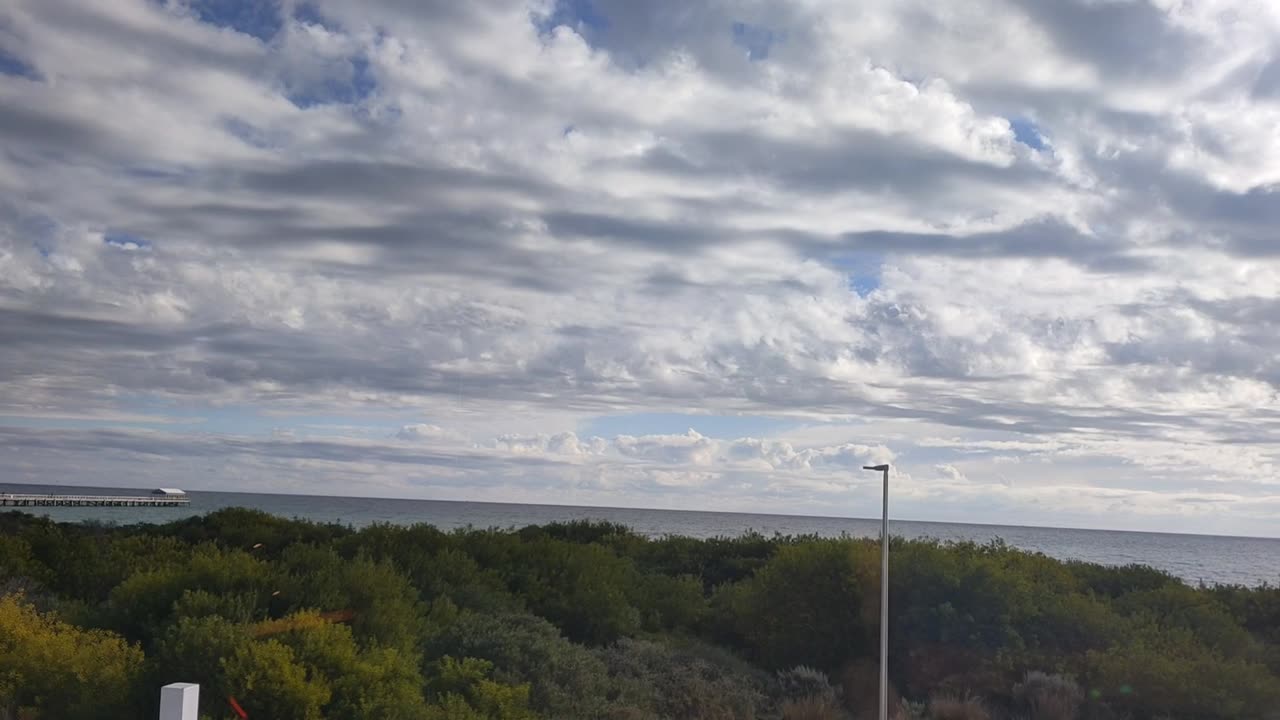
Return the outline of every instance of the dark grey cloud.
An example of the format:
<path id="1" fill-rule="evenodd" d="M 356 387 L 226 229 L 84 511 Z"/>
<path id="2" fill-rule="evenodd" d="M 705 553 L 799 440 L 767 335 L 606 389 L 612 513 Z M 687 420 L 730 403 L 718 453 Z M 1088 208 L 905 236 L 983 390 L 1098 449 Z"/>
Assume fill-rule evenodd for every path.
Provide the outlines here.
<path id="1" fill-rule="evenodd" d="M 47 461 L 77 444 L 127 468 L 131 458 L 193 458 L 210 465 L 225 453 L 288 475 L 288 463 L 361 461 L 457 470 L 463 482 L 485 473 L 518 476 L 523 466 L 496 446 L 446 447 L 440 438 L 496 437 L 495 423 L 513 436 L 562 433 L 599 414 L 719 413 L 874 419 L 887 427 L 1053 442 L 1116 472 L 1107 489 L 1148 497 L 1141 472 L 1169 475 L 1169 495 L 1218 497 L 1178 479 L 1186 445 L 1230 445 L 1231 492 L 1243 496 L 1274 455 L 1276 358 L 1277 198 L 1271 160 L 1273 41 L 1238 24 L 1174 22 L 1154 4 L 1006 1 L 954 11 L 915 1 L 854 6 L 748 3 L 555 5 L 551 21 L 523 2 L 436 3 L 324 0 L 256 36 L 244 22 L 124 0 L 86 10 L 68 2 L 25 3 L 0 38 L 38 73 L 0 73 L 0 410 L 9 418 L 128 416 L 143 407 L 238 406 L 260 413 L 421 414 L 444 430 L 409 449 L 396 442 L 7 427 L 0 444 Z M 994 62 L 989 37 L 1026 19 L 1045 32 L 1012 39 Z M 1034 125 L 1047 144 L 1038 150 L 1015 142 L 1008 120 Z M 649 498 L 657 486 L 642 474 L 613 480 Z M 698 481 L 689 467 L 668 467 L 673 485 Z M 362 91 L 351 86 L 355 60 L 369 63 Z M 478 431 L 469 408 L 499 408 Z M 982 469 L 964 468 L 972 486 L 987 491 Z M 650 437 L 659 458 L 679 443 Z M 911 448 L 906 431 L 887 440 Z"/>
<path id="2" fill-rule="evenodd" d="M 411 445 L 279 437 L 252 437 L 190 434 L 186 435 L 130 430 L 76 430 L 34 429 L 0 426 L 0 447 L 20 451 L 84 452 L 89 451 L 126 453 L 164 458 L 196 458 L 210 460 L 249 456 L 281 460 L 309 460 L 342 463 L 387 463 L 433 467 L 450 467 L 463 463 L 477 470 L 497 470 L 510 467 L 511 463 L 487 454 L 466 451 L 436 452 Z M 520 464 L 532 467 L 561 465 L 560 461 L 550 458 L 521 458 Z"/>
<path id="3" fill-rule="evenodd" d="M 1280 57 L 1273 57 L 1262 66 L 1252 87 L 1252 94 L 1256 99 L 1276 100 L 1280 99 Z"/>
<path id="4" fill-rule="evenodd" d="M 930 138 L 888 135 L 868 131 L 844 130 L 827 137 L 783 139 L 742 131 L 711 131 L 694 133 L 681 137 L 672 147 L 660 146 L 645 154 L 641 162 L 650 169 L 690 179 L 702 176 L 748 178 L 770 182 L 789 191 L 807 193 L 883 192 L 889 195 L 910 192 L 932 197 L 971 183 L 1024 187 L 1040 185 L 1047 187 L 1055 181 L 1048 171 L 1019 161 L 1010 168 L 968 159 L 927 144 Z"/>
<path id="5" fill-rule="evenodd" d="M 942 233 L 913 233 L 874 231 L 846 234 L 840 238 L 842 245 L 849 249 L 895 255 L 942 255 L 974 259 L 993 258 L 1054 258 L 1072 262 L 1093 270 L 1116 273 L 1141 272 L 1152 269 L 1149 261 L 1132 255 L 1130 245 L 1121 241 L 1085 235 L 1078 230 L 1052 217 L 1005 230 L 961 235 Z"/>
<path id="6" fill-rule="evenodd" d="M 236 192 L 248 191 L 286 197 L 295 196 L 317 199 L 374 200 L 380 205 L 406 201 L 420 202 L 442 192 L 511 192 L 535 198 L 547 195 L 552 188 L 549 184 L 528 176 L 499 171 L 488 172 L 445 165 L 404 164 L 393 159 L 379 162 L 362 159 L 322 160 L 271 170 L 252 169 L 210 179 L 209 185 L 211 189 Z"/>
<path id="7" fill-rule="evenodd" d="M 1202 40 L 1174 22 L 1168 13 L 1147 0 L 1012 0 L 1011 4 L 1027 13 L 1054 41 L 1058 48 L 1076 58 L 1093 64 L 1108 75 L 1122 78 L 1139 76 L 1176 77 L 1203 46 Z"/>

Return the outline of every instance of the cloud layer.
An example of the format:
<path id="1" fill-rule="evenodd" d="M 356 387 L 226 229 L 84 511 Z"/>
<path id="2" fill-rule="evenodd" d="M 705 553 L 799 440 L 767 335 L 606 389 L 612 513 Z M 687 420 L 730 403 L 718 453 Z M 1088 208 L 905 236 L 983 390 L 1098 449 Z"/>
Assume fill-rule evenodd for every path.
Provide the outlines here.
<path id="1" fill-rule="evenodd" d="M 0 446 L 17 460 L 0 480 L 61 482 L 143 476 L 172 483 L 196 463 L 202 487 L 391 494 L 850 514 L 874 511 L 878 486 L 855 472 L 862 462 L 892 460 L 899 469 L 904 511 L 917 517 L 1266 533 L 1280 514 L 1276 446 L 1280 425 L 1280 13 L 1268 2 L 985 0 L 958 8 L 923 2 L 659 3 L 487 0 L 463 3 L 122 0 L 105 4 L 11 0 L 0 12 Z"/>

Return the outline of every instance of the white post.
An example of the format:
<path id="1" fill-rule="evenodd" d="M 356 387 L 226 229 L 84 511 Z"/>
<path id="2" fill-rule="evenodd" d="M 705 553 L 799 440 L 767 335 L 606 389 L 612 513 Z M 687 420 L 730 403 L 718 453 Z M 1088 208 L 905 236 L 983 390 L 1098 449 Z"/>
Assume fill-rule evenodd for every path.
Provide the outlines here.
<path id="1" fill-rule="evenodd" d="M 172 683 L 161 688 L 159 720 L 198 720 L 198 709 L 199 685 L 190 683 Z"/>

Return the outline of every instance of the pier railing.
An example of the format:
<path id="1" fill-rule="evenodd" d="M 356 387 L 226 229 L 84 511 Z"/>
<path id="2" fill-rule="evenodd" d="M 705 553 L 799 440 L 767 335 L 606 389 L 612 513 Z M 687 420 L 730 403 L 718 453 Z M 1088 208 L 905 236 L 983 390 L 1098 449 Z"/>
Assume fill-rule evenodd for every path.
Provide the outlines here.
<path id="1" fill-rule="evenodd" d="M 162 507 L 185 506 L 190 504 L 190 498 L 185 496 L 165 496 L 161 495 L 143 496 L 73 495 L 41 494 L 22 494 L 0 493 L 0 507 Z"/>

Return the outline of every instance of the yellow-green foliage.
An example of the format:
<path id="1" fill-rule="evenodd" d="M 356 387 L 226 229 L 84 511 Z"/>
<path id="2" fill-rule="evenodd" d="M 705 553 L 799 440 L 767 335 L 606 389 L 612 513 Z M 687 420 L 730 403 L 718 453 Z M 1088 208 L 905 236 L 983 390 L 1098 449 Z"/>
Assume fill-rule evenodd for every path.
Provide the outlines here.
<path id="1" fill-rule="evenodd" d="M 101 630 L 83 630 L 61 621 L 53 614 L 39 612 L 18 595 L 0 597 L 0 708 L 6 708 L 12 717 L 19 708 L 33 708 L 41 718 L 68 720 L 123 717 L 143 662 L 143 651 L 118 636 Z"/>
<path id="2" fill-rule="evenodd" d="M 274 518 L 254 511 L 226 510 L 161 526 L 112 527 L 58 523 L 20 513 L 0 513 L 0 595 L 20 588 L 39 608 L 57 608 L 56 618 L 10 597 L 0 610 L 0 717 L 22 705 L 39 708 L 38 720 L 154 716 L 157 687 L 176 680 L 201 683 L 203 717 L 228 720 L 227 694 L 234 694 L 255 720 L 387 718 L 391 720 L 526 720 L 530 718 L 769 720 L 841 711 L 859 718 L 874 704 L 878 682 L 879 558 L 875 540 L 801 537 L 647 538 L 610 523 L 558 523 L 512 531 L 379 526 L 361 530 Z M 890 677 L 892 706 L 922 709 L 925 699 L 949 693 L 974 702 L 935 701 L 933 715 L 1016 717 L 1232 720 L 1268 717 L 1280 704 L 1280 588 L 1197 588 L 1150 568 L 1065 563 L 1005 545 L 894 540 L 891 561 Z"/>
<path id="3" fill-rule="evenodd" d="M 1280 708 L 1280 681 L 1265 666 L 1239 657 L 1231 658 L 1195 642 L 1190 631 L 1174 629 L 1164 629 L 1126 642 L 1120 642 L 1105 650 L 1089 652 L 1086 659 L 1088 685 L 1113 707 L 1145 715 L 1198 718 L 1207 717 L 1230 718 L 1263 717 L 1262 710 Z"/>
<path id="4" fill-rule="evenodd" d="M 488 720 L 533 720 L 537 717 L 529 708 L 529 684 L 509 685 L 496 682 L 489 677 L 494 665 L 487 661 L 474 658 L 455 659 L 449 656 L 445 656 L 435 663 L 434 671 L 428 682 L 428 688 L 435 698 L 439 707 L 446 711 L 445 717 L 452 717 L 461 712 L 464 704 L 473 711 L 472 717 Z"/>
<path id="5" fill-rule="evenodd" d="M 239 646 L 221 662 L 227 690 L 237 698 L 251 717 L 262 717 L 277 720 L 320 720 L 324 717 L 322 710 L 332 697 L 332 690 L 326 678 L 299 663 L 291 649 L 276 639 L 270 639 L 263 641 L 252 641 Z"/>

